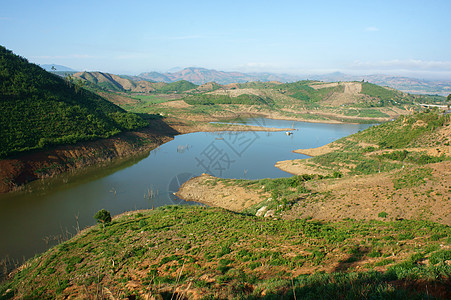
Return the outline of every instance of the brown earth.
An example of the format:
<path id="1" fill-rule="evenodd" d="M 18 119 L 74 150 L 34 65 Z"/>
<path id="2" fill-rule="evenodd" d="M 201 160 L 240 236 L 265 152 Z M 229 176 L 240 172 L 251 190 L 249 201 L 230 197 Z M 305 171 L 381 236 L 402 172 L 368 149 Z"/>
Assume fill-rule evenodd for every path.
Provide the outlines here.
<path id="1" fill-rule="evenodd" d="M 441 163 L 429 164 L 424 168 L 430 169 L 432 175 L 405 187 L 399 188 L 394 187 L 396 180 L 402 178 L 408 178 L 409 174 L 416 173 L 416 169 L 398 170 L 388 173 L 347 177 L 339 179 L 331 179 L 307 182 L 306 187 L 312 191 L 311 195 L 297 203 L 291 210 L 285 214 L 285 218 L 303 218 L 310 217 L 323 220 L 334 220 L 346 218 L 365 219 L 419 219 L 428 220 L 442 224 L 451 225 L 451 200 L 450 196 L 451 182 L 451 161 L 446 161 Z M 387 213 L 386 217 L 377 216 L 383 212 Z"/>
<path id="2" fill-rule="evenodd" d="M 303 195 L 291 210 L 282 213 L 282 217 L 287 219 L 310 218 L 321 220 L 334 221 L 346 218 L 387 220 L 412 219 L 427 220 L 451 226 L 451 199 L 450 195 L 451 185 L 451 161 L 447 161 L 439 163 L 426 165 L 433 175 L 424 178 L 424 180 L 401 188 L 394 186 L 397 179 L 408 177 L 414 170 L 398 170 L 388 173 L 347 177 L 339 179 L 327 179 L 310 181 L 306 183 L 306 187 L 312 193 Z M 180 198 L 226 209 L 239 212 L 268 198 L 269 194 L 259 193 L 254 190 L 239 186 L 233 183 L 226 184 L 209 175 L 205 174 L 187 181 L 182 186 L 177 194 Z M 312 167 L 311 174 L 319 174 Z"/>
<path id="3" fill-rule="evenodd" d="M 175 195 L 187 201 L 192 201 L 202 203 L 211 206 L 224 208 L 236 212 L 240 212 L 247 208 L 260 202 L 269 195 L 262 193 L 258 193 L 254 190 L 253 190 L 238 186 L 229 187 L 215 177 L 207 174 L 202 174 L 202 175 L 191 179 L 182 185 L 180 189 Z"/>
<path id="4" fill-rule="evenodd" d="M 176 100 L 174 101 L 170 101 L 159 104 L 162 106 L 176 108 L 186 108 L 192 106 L 188 104 L 183 100 Z"/>

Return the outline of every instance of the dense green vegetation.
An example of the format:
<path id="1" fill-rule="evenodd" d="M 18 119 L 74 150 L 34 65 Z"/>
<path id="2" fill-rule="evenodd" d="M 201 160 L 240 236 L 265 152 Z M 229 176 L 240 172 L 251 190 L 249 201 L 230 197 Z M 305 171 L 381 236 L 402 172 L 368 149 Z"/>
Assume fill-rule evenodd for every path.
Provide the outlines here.
<path id="1" fill-rule="evenodd" d="M 198 86 L 192 83 L 185 80 L 181 80 L 179 81 L 173 82 L 163 86 L 158 89 L 157 91 L 161 93 L 179 93 L 194 89 L 196 89 Z"/>
<path id="2" fill-rule="evenodd" d="M 265 99 L 259 96 L 247 94 L 243 94 L 236 97 L 226 95 L 208 94 L 199 94 L 197 95 L 192 95 L 188 96 L 183 99 L 186 103 L 193 105 L 203 105 L 226 104 L 233 104 L 256 105 L 267 105 L 272 104 L 272 99 Z"/>
<path id="3" fill-rule="evenodd" d="M 88 91 L 76 84 L 68 82 L 56 75 L 47 72 L 23 58 L 15 55 L 4 47 L 0 47 L 0 157 L 5 157 L 19 152 L 46 147 L 50 145 L 74 143 L 79 141 L 111 136 L 125 130 L 130 130 L 145 126 L 147 124 L 141 117 L 125 111 L 117 106 L 95 94 Z"/>
<path id="4" fill-rule="evenodd" d="M 380 100 L 384 100 L 386 101 L 391 100 L 395 100 L 399 98 L 401 93 L 397 91 L 379 86 L 371 83 L 366 82 L 362 82 L 362 88 L 361 93 L 369 96 L 379 98 Z"/>
<path id="5" fill-rule="evenodd" d="M 445 262 L 450 259 L 450 227 L 423 221 L 400 221 L 386 222 L 376 221 L 342 220 L 332 223 L 302 219 L 293 221 L 268 219 L 242 215 L 215 208 L 169 206 L 150 211 L 144 211 L 114 219 L 111 223 L 95 226 L 72 239 L 30 260 L 7 282 L 0 286 L 0 296 L 6 299 L 13 296 L 25 298 L 62 298 L 76 294 L 81 298 L 88 298 L 99 293 L 121 299 L 128 297 L 144 298 L 148 295 L 159 294 L 164 297 L 189 297 L 191 292 L 206 298 L 274 299 L 293 299 L 295 294 L 298 299 L 421 299 L 427 294 L 431 297 L 450 285 L 451 266 Z"/>
<path id="6" fill-rule="evenodd" d="M 293 98 L 303 101 L 308 102 L 318 102 L 322 100 L 326 97 L 334 92 L 342 91 L 343 87 L 339 86 L 335 87 L 322 88 L 317 90 L 308 85 L 314 83 L 314 81 L 310 81 L 300 81 L 292 83 L 282 84 L 274 86 L 274 89 Z"/>

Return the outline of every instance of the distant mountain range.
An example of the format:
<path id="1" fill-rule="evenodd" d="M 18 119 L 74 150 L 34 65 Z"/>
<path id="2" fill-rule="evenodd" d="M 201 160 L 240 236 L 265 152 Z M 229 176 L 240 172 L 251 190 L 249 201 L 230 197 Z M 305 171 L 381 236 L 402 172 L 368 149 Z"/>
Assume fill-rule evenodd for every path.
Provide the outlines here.
<path id="1" fill-rule="evenodd" d="M 190 67 L 176 72 L 169 73 L 147 72 L 139 74 L 138 77 L 148 80 L 168 82 L 172 82 L 180 80 L 186 80 L 199 85 L 209 82 L 215 82 L 221 84 L 240 83 L 252 81 L 269 81 L 292 82 L 305 79 L 336 82 L 334 81 L 360 81 L 364 80 L 378 85 L 391 87 L 404 92 L 424 94 L 436 94 L 446 96 L 451 93 L 451 81 L 434 81 L 403 77 L 399 77 L 387 75 L 350 75 L 338 72 L 321 75 L 297 75 L 264 73 L 248 73 L 219 71 L 210 69 Z"/>
<path id="2" fill-rule="evenodd" d="M 169 83 L 184 80 L 200 85 L 210 82 L 215 82 L 219 84 L 243 83 L 254 81 L 260 81 L 264 82 L 268 81 L 291 82 L 308 79 L 331 82 L 342 81 L 360 81 L 364 80 L 368 82 L 383 86 L 387 86 L 405 92 L 419 94 L 436 94 L 444 96 L 451 94 L 451 81 L 443 80 L 425 80 L 407 77 L 400 77 L 380 74 L 372 75 L 351 75 L 338 72 L 320 75 L 298 75 L 267 73 L 249 73 L 220 71 L 203 68 L 190 67 L 185 69 L 173 68 L 179 71 L 161 73 L 159 72 L 146 72 L 142 73 L 137 76 L 125 75 L 117 75 L 123 78 L 135 82 L 144 81 Z M 63 76 L 68 73 L 71 74 L 77 72 L 72 69 L 64 66 L 52 64 L 41 65 L 41 67 L 49 71 Z M 140 84 L 143 90 L 152 90 L 152 86 L 142 83 Z M 100 72 L 87 72 L 93 74 L 103 74 Z"/>
<path id="3" fill-rule="evenodd" d="M 199 85 L 209 82 L 215 82 L 220 84 L 241 83 L 253 81 L 269 81 L 292 82 L 302 79 L 300 76 L 296 76 L 284 74 L 262 73 L 251 73 L 231 72 L 219 71 L 210 69 L 189 67 L 182 70 L 170 73 L 147 72 L 139 74 L 138 76 L 145 79 L 156 81 L 172 82 L 180 80 L 186 80 Z"/>
<path id="4" fill-rule="evenodd" d="M 362 80 L 382 86 L 386 86 L 405 92 L 417 94 L 436 94 L 444 96 L 451 94 L 451 81 L 441 81 L 423 80 L 414 78 L 393 76 L 380 74 L 372 75 L 350 75 L 338 72 L 333 73 L 322 75 L 315 75 L 308 77 L 311 79 L 323 81 L 362 81 Z"/>

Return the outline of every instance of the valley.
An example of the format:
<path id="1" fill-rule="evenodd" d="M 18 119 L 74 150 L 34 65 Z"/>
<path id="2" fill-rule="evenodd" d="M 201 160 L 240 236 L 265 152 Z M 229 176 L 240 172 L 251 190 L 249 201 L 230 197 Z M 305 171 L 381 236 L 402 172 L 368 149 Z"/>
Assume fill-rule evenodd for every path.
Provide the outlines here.
<path id="1" fill-rule="evenodd" d="M 2 244 L 23 253 L 24 260 L 5 258 L 11 250 L 1 249 L 5 256 L 1 261 L 4 279 L 0 286 L 0 299 L 71 299 L 75 298 L 120 299 L 192 299 L 219 298 L 266 299 L 275 298 L 332 299 L 391 298 L 404 299 L 429 297 L 444 299 L 450 298 L 451 258 L 451 185 L 451 115 L 437 109 L 426 109 L 419 104 L 447 104 L 444 96 L 411 94 L 364 81 L 334 81 L 304 80 L 286 83 L 274 80 L 200 84 L 156 74 L 122 76 L 101 72 L 81 72 L 62 77 L 48 73 L 1 47 L 1 136 L 0 161 L 2 220 Z M 93 218 L 103 208 L 114 218 Z M 40 241 L 36 256 L 28 248 Z M 159 83 L 148 79 L 158 75 Z"/>

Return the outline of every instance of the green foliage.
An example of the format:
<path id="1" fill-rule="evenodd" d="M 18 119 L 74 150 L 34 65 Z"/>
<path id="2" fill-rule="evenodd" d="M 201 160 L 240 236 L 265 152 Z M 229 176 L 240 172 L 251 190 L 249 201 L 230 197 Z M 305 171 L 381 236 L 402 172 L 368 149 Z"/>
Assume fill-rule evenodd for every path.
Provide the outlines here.
<path id="1" fill-rule="evenodd" d="M 61 144 L 74 143 L 79 141 L 112 136 L 124 130 L 137 129 L 148 124 L 138 116 L 126 112 L 122 109 L 108 101 L 84 89 L 79 84 L 64 80 L 58 76 L 45 71 L 38 66 L 30 63 L 25 59 L 0 46 L 0 158 L 21 152 Z"/>
<path id="2" fill-rule="evenodd" d="M 112 219 L 109 211 L 105 210 L 106 209 L 101 209 L 101 210 L 97 212 L 94 216 L 94 220 L 95 218 L 98 223 L 100 223 L 105 224 L 110 223 Z"/>
<path id="3" fill-rule="evenodd" d="M 234 104 L 257 105 L 268 105 L 273 103 L 270 99 L 265 99 L 261 97 L 255 95 L 243 94 L 236 97 L 232 97 L 227 95 L 203 94 L 197 95 L 191 95 L 184 98 L 185 102 L 191 105 L 204 105 L 227 104 Z"/>
<path id="4" fill-rule="evenodd" d="M 198 86 L 188 81 L 184 80 L 180 80 L 180 81 L 173 82 L 166 85 L 157 89 L 157 92 L 164 93 L 177 93 L 184 92 L 189 90 L 196 89 Z"/>
<path id="5" fill-rule="evenodd" d="M 384 212 L 380 212 L 378 215 L 378 217 L 382 218 L 386 218 L 388 215 L 388 213 Z"/>
<path id="6" fill-rule="evenodd" d="M 274 89 L 293 98 L 306 102 L 314 103 L 322 100 L 334 92 L 337 92 L 343 89 L 343 88 L 339 86 L 335 87 L 323 88 L 316 90 L 308 85 L 315 82 L 313 81 L 306 81 L 300 81 L 292 83 L 282 84 L 274 86 L 273 90 Z"/>
<path id="7" fill-rule="evenodd" d="M 400 94 L 399 92 L 383 87 L 370 83 L 366 82 L 363 82 L 362 85 L 361 93 L 369 96 L 378 98 L 381 100 L 394 100 L 398 98 L 399 98 Z"/>
<path id="8" fill-rule="evenodd" d="M 451 250 L 444 249 L 433 253 L 430 256 L 430 263 L 434 265 L 440 263 L 444 264 L 446 260 L 447 261 L 450 261 L 451 259 Z"/>
<path id="9" fill-rule="evenodd" d="M 425 153 L 414 152 L 410 152 L 406 150 L 401 150 L 403 151 L 394 151 L 387 153 L 386 153 L 379 155 L 381 157 L 393 160 L 402 161 L 408 161 L 408 162 L 417 164 L 422 165 L 433 163 L 435 163 L 445 161 L 450 159 L 444 155 L 440 156 L 431 156 Z"/>

